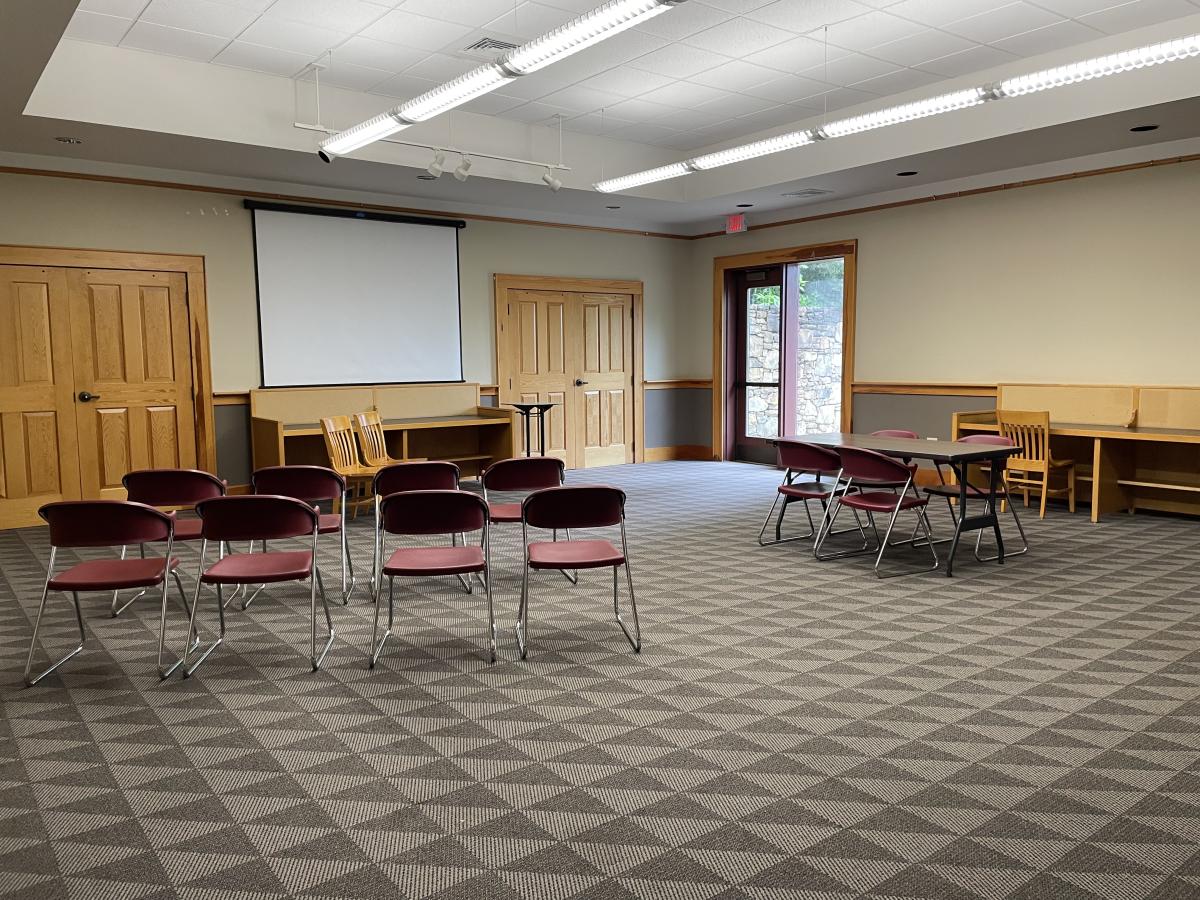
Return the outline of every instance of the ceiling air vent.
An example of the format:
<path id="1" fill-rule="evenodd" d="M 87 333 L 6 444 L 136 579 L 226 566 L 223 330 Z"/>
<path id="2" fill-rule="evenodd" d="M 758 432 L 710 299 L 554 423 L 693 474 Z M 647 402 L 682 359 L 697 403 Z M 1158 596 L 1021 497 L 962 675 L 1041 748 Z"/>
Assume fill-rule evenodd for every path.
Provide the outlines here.
<path id="1" fill-rule="evenodd" d="M 812 188 L 783 193 L 782 197 L 794 199 L 809 199 L 826 195 L 833 194 L 832 190 Z"/>
<path id="2" fill-rule="evenodd" d="M 460 53 L 473 57 L 491 60 L 497 59 L 506 53 L 516 48 L 518 44 L 492 37 L 484 36 L 462 49 Z"/>

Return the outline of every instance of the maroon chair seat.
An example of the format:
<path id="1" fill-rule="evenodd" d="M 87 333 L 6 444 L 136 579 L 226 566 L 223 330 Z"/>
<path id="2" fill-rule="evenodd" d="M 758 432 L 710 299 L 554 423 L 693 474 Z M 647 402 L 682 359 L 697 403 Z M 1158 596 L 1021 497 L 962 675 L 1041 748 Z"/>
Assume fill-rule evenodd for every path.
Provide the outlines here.
<path id="1" fill-rule="evenodd" d="M 140 596 L 153 587 L 162 585 L 158 653 L 159 677 L 168 677 L 182 662 L 181 658 L 167 667 L 164 662 L 167 619 L 168 581 L 174 580 L 185 615 L 191 613 L 178 572 L 179 560 L 173 554 L 175 517 L 144 503 L 116 500 L 92 501 L 60 501 L 44 505 L 38 512 L 48 525 L 50 551 L 45 578 L 23 674 L 26 686 L 33 686 L 85 648 L 86 632 L 79 597 L 80 592 L 107 591 L 141 588 Z M 51 591 L 71 595 L 79 637 L 76 646 L 36 676 L 31 675 L 41 627 Z M 60 549 L 113 548 L 120 546 L 121 558 L 87 559 L 55 574 L 55 565 Z M 165 543 L 165 556 L 144 556 L 145 544 Z M 138 558 L 125 558 L 126 549 L 134 545 L 143 551 Z M 195 634 L 189 629 L 188 644 Z"/>
<path id="2" fill-rule="evenodd" d="M 929 499 L 921 497 L 902 496 L 897 503 L 897 495 L 889 491 L 867 491 L 847 495 L 838 500 L 841 504 L 854 509 L 871 512 L 891 513 L 897 509 L 906 510 L 927 505 Z"/>
<path id="3" fill-rule="evenodd" d="M 485 589 L 487 605 L 489 662 L 495 662 L 497 648 L 490 562 L 490 521 L 487 503 L 481 496 L 455 489 L 403 490 L 378 499 L 376 522 L 376 547 L 380 589 L 385 575 L 388 583 L 388 620 L 383 636 L 379 637 L 380 602 L 377 596 L 367 668 L 374 668 L 393 629 L 395 604 L 395 579 L 399 577 L 422 577 L 453 576 L 458 578 L 468 593 L 473 593 L 472 574 L 479 577 Z M 415 537 L 450 537 L 450 546 L 409 546 L 395 549 L 383 564 L 386 540 L 388 534 Z M 482 532 L 479 544 L 467 543 L 467 533 Z M 464 545 L 457 545 L 460 534 Z"/>
<path id="4" fill-rule="evenodd" d="M 626 494 L 616 487 L 596 485 L 550 487 L 530 493 L 522 503 L 522 527 L 525 558 L 520 605 L 514 630 L 521 659 L 526 658 L 528 650 L 528 619 L 531 572 L 548 569 L 573 570 L 588 569 L 611 568 L 613 575 L 613 611 L 619 626 L 636 653 L 641 651 L 641 636 L 632 576 L 630 570 L 624 511 Z M 569 529 L 619 527 L 620 547 L 605 539 L 573 540 Z M 629 594 L 633 631 L 628 628 L 620 610 L 618 572 L 624 567 Z M 568 536 L 564 541 L 529 541 L 529 528 L 553 532 L 556 539 L 559 529 Z"/>
<path id="5" fill-rule="evenodd" d="M 396 549 L 385 564 L 383 570 L 384 575 L 413 577 L 466 574 L 486 571 L 486 564 L 482 548 L 477 545 L 444 547 L 409 547 Z"/>
<path id="6" fill-rule="evenodd" d="M 521 502 L 506 503 L 498 502 L 489 502 L 489 512 L 490 518 L 493 523 L 519 523 L 521 520 Z"/>
<path id="7" fill-rule="evenodd" d="M 343 605 L 347 604 L 356 584 L 346 525 L 348 486 L 345 478 L 331 468 L 312 465 L 284 465 L 260 468 L 252 474 L 251 483 L 253 493 L 295 498 L 315 506 L 322 502 L 338 505 L 338 512 L 318 513 L 318 535 L 336 534 L 340 536 L 340 552 L 342 595 Z M 242 609 L 247 609 L 267 582 L 260 580 L 258 589 L 243 600 Z"/>
<path id="8" fill-rule="evenodd" d="M 335 633 L 319 566 L 316 562 L 320 519 L 319 511 L 305 500 L 290 496 L 255 493 L 210 499 L 197 504 L 197 511 L 203 523 L 201 547 L 201 571 L 192 608 L 192 624 L 194 628 L 201 586 L 207 584 L 215 586 L 219 632 L 216 638 L 190 667 L 186 664 L 191 648 L 184 652 L 184 678 L 192 675 L 224 640 L 226 629 L 223 587 L 231 585 L 258 585 L 296 581 L 309 581 L 310 633 L 310 661 L 314 672 L 318 669 L 334 641 Z M 232 553 L 205 569 L 204 561 L 210 541 L 225 545 L 247 542 L 251 545 L 303 537 L 308 545 L 306 550 Z M 256 472 L 259 488 L 273 479 L 288 480 L 302 492 L 307 492 L 311 486 L 305 486 L 310 478 L 323 484 L 333 484 L 324 474 L 337 474 L 319 467 L 276 467 Z M 317 593 L 321 599 L 328 632 L 323 648 L 317 652 Z M 299 474 L 280 470 L 309 469 Z"/>
<path id="9" fill-rule="evenodd" d="M 156 586 L 166 575 L 164 558 L 150 557 L 143 558 L 90 560 L 76 564 L 69 569 L 54 576 L 48 583 L 50 590 L 67 591 L 104 591 Z M 170 571 L 178 567 L 179 559 L 173 556 L 169 563 Z"/>
<path id="10" fill-rule="evenodd" d="M 573 540 L 558 542 L 537 542 L 528 545 L 528 563 L 532 569 L 561 569 L 565 568 L 580 569 L 600 568 L 624 565 L 625 559 L 620 550 L 608 540 Z"/>
<path id="11" fill-rule="evenodd" d="M 833 483 L 813 482 L 799 482 L 791 484 L 782 484 L 777 489 L 779 494 L 801 500 L 821 500 L 830 498 L 833 493 Z"/>
<path id="12" fill-rule="evenodd" d="M 206 570 L 200 579 L 207 584 L 228 584 L 235 585 L 251 583 L 258 584 L 276 583 L 306 579 L 311 575 L 313 554 L 308 551 L 271 551 L 257 554 L 236 554 L 225 557 Z"/>

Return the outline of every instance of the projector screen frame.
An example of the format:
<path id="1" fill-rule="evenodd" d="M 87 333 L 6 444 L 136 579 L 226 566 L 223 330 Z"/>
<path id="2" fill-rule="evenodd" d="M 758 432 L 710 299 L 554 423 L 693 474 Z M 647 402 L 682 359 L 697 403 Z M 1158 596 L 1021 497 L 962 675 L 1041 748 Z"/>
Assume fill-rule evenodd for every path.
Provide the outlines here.
<path id="1" fill-rule="evenodd" d="M 458 233 L 467 226 L 465 220 L 411 215 L 370 210 L 355 206 L 311 206 L 256 200 L 244 197 L 243 205 L 251 214 L 257 329 L 259 356 L 259 389 L 288 389 L 306 387 L 358 387 L 376 385 L 466 384 L 462 341 L 461 245 Z M 455 229 L 456 278 L 458 290 L 457 308 L 459 337 L 458 343 L 460 378 L 456 380 L 434 379 L 423 381 L 379 381 L 266 385 L 265 380 L 264 346 L 262 330 L 262 308 L 259 269 L 256 210 L 269 212 L 290 213 L 440 227 L 450 227 Z"/>

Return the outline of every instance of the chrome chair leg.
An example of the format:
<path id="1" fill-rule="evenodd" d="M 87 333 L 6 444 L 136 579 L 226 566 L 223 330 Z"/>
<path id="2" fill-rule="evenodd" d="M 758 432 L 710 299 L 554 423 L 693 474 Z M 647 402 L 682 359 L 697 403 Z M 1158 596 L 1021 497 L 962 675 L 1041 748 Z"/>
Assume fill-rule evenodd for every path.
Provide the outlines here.
<path id="1" fill-rule="evenodd" d="M 469 574 L 465 577 L 461 573 L 455 576 L 468 594 L 473 594 L 473 577 Z M 459 535 L 458 533 L 451 533 L 452 547 L 457 547 Z M 464 548 L 467 542 L 464 533 L 462 537 Z"/>
<path id="2" fill-rule="evenodd" d="M 879 549 L 873 569 L 876 576 L 880 578 L 888 578 L 933 571 L 939 568 L 940 562 L 935 549 L 931 530 L 924 507 L 916 507 L 918 526 L 925 534 L 925 541 L 917 543 L 915 538 L 910 542 L 888 543 L 900 512 L 900 500 L 897 505 L 890 518 L 886 532 L 879 545 Z M 880 571 L 880 565 L 887 547 L 908 545 L 913 547 L 924 546 L 928 548 L 933 559 L 933 565 L 927 569 L 891 572 L 885 573 Z"/>
<path id="3" fill-rule="evenodd" d="M 613 595 L 614 613 L 617 621 L 636 654 L 641 652 L 641 635 L 628 551 L 624 521 L 622 517 L 621 526 L 621 533 L 622 551 L 630 599 L 630 603 L 634 632 L 631 634 L 621 614 L 618 601 L 618 566 L 613 566 Z"/>
<path id="4" fill-rule="evenodd" d="M 570 573 L 564 569 L 558 571 L 565 577 L 567 581 L 574 585 L 578 583 L 578 570 L 574 570 Z M 570 529 L 563 529 L 568 543 L 571 539 Z M 553 529 L 553 540 L 557 543 L 557 529 Z"/>
<path id="5" fill-rule="evenodd" d="M 118 605 L 120 592 L 119 590 L 113 591 L 111 610 L 111 614 L 112 618 L 116 618 L 131 605 L 140 598 L 146 595 L 148 589 L 141 589 L 135 594 L 122 604 Z M 120 559 L 122 560 L 126 559 L 127 547 L 122 544 Z M 141 558 L 145 559 L 145 545 L 139 545 L 139 554 Z"/>
<path id="6" fill-rule="evenodd" d="M 314 562 L 313 575 L 310 579 L 310 620 L 311 654 L 312 671 L 317 671 L 333 643 L 336 635 L 333 626 L 326 593 L 319 567 Z M 320 653 L 316 652 L 316 597 L 319 590 L 320 594 L 328 629 L 328 637 Z"/>
<path id="7" fill-rule="evenodd" d="M 197 660 L 189 667 L 187 662 L 192 650 L 191 635 L 197 633 L 195 621 L 198 609 L 202 584 L 201 577 L 198 577 L 191 607 L 188 633 L 185 639 L 185 646 L 182 665 L 184 678 L 190 677 L 207 659 L 211 654 L 223 641 L 226 633 L 225 608 L 221 585 L 216 585 L 216 601 L 219 623 L 219 633 L 217 638 L 205 649 Z M 202 540 L 201 546 L 199 571 L 203 573 L 207 544 L 207 540 Z M 198 639 L 196 645 L 197 649 L 199 645 Z"/>
<path id="8" fill-rule="evenodd" d="M 387 626 L 382 638 L 377 641 L 377 637 L 381 607 L 377 595 L 375 607 L 371 649 L 369 656 L 368 669 L 374 668 L 382 651 L 387 638 L 391 635 L 394 621 L 394 576 L 389 576 L 387 605 L 388 609 L 388 619 Z"/>
<path id="9" fill-rule="evenodd" d="M 30 674 L 41 625 L 48 599 L 49 586 L 57 552 L 57 548 L 52 547 L 42 594 L 32 635 L 23 675 L 25 685 L 31 687 L 83 650 L 86 635 L 77 593 L 72 593 L 79 633 L 79 641 L 77 646 L 36 676 L 31 678 Z"/>
<path id="10" fill-rule="evenodd" d="M 255 587 L 253 593 L 250 593 L 250 585 L 240 585 L 231 596 L 230 601 L 240 593 L 246 595 L 240 607 L 244 612 L 264 589 L 265 591 L 266 584 L 260 584 Z M 268 551 L 266 539 L 261 542 L 261 552 L 265 554 Z M 253 553 L 253 541 L 251 543 L 248 553 Z"/>
<path id="11" fill-rule="evenodd" d="M 488 635 L 489 663 L 494 664 L 497 659 L 498 652 L 497 629 L 495 622 L 492 586 L 492 576 L 490 571 L 486 571 L 483 579 L 484 583 L 488 609 Z"/>
<path id="12" fill-rule="evenodd" d="M 160 622 L 160 632 L 157 665 L 160 679 L 165 679 L 171 676 L 183 663 L 183 657 L 179 655 L 169 667 L 164 666 L 164 658 L 166 638 L 167 587 L 165 577 Z M 186 617 L 191 621 L 191 609 L 187 601 L 186 593 L 177 571 L 172 570 L 171 575 L 178 590 L 180 604 Z M 199 644 L 199 634 L 194 630 L 189 633 L 188 644 L 188 650 L 195 650 Z"/>
<path id="13" fill-rule="evenodd" d="M 1025 554 L 1029 551 L 1029 545 L 1026 534 L 1016 511 L 1016 506 L 1006 494 L 1004 498 L 1008 500 L 1007 505 L 1022 541 L 1022 549 L 1015 551 L 1005 550 L 1005 559 Z M 980 556 L 979 552 L 981 547 L 982 537 L 984 532 L 981 528 L 977 533 L 974 550 L 974 554 L 977 560 L 983 562 L 996 561 L 1000 558 L 998 553 L 990 556 Z"/>
<path id="14" fill-rule="evenodd" d="M 528 648 L 528 611 L 530 570 L 526 559 L 526 564 L 522 579 L 521 596 L 514 630 L 519 653 L 519 658 L 523 660 L 527 658 Z"/>

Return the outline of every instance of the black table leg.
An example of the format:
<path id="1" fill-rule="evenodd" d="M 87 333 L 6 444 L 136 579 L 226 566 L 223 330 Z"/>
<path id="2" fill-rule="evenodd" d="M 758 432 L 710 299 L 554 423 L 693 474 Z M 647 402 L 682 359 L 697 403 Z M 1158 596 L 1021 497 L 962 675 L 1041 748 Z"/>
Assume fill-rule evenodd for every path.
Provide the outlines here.
<path id="1" fill-rule="evenodd" d="M 954 560 L 967 515 L 967 493 L 968 485 L 966 476 L 969 467 L 965 464 L 960 467 L 950 464 L 958 479 L 959 487 L 959 510 L 954 534 L 951 543 L 946 569 L 946 577 L 952 577 Z"/>
<path id="2" fill-rule="evenodd" d="M 531 456 L 531 436 L 530 411 L 523 411 L 525 447 L 525 457 Z"/>
<path id="3" fill-rule="evenodd" d="M 992 525 L 997 546 L 997 558 L 998 564 L 1003 564 L 1005 560 L 1005 550 L 999 522 L 999 514 L 997 504 L 998 487 L 1002 478 L 1001 465 L 1001 460 L 995 460 L 990 467 L 989 488 L 989 507 L 992 518 Z"/>
<path id="4" fill-rule="evenodd" d="M 545 456 L 545 409 L 538 409 L 538 416 L 539 451 L 539 456 Z"/>

